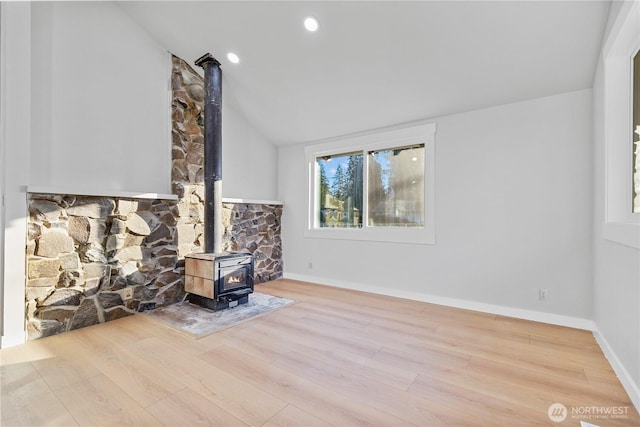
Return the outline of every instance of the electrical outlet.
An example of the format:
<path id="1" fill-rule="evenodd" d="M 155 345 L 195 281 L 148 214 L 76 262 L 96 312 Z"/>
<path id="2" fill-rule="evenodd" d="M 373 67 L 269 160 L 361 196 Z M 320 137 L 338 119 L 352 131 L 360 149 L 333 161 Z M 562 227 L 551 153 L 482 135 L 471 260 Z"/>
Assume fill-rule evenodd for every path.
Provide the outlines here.
<path id="1" fill-rule="evenodd" d="M 123 298 L 126 300 L 131 299 L 133 296 L 133 288 L 130 288 L 128 287 L 124 289 L 123 294 Z"/>
<path id="2" fill-rule="evenodd" d="M 539 301 L 547 301 L 548 294 L 548 290 L 546 289 L 539 289 Z"/>

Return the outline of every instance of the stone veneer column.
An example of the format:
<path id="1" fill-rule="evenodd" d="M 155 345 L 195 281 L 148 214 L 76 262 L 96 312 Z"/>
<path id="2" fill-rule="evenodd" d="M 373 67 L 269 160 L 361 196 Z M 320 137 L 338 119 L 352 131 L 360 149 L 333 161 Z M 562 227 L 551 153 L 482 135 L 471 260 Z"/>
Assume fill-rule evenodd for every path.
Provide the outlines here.
<path id="1" fill-rule="evenodd" d="M 178 204 L 181 214 L 178 220 L 178 253 L 181 258 L 190 253 L 203 251 L 204 187 L 203 167 L 204 163 L 204 136 L 203 121 L 204 83 L 203 78 L 184 61 L 174 56 L 173 60 L 172 81 L 173 98 L 172 107 L 172 151 L 173 155 L 172 184 L 173 191 L 181 198 Z M 281 278 L 283 270 L 280 221 L 282 213 L 282 205 L 224 204 L 223 209 L 224 236 L 223 241 L 223 249 L 227 251 L 249 252 L 255 255 L 256 264 L 255 269 L 256 283 Z"/>

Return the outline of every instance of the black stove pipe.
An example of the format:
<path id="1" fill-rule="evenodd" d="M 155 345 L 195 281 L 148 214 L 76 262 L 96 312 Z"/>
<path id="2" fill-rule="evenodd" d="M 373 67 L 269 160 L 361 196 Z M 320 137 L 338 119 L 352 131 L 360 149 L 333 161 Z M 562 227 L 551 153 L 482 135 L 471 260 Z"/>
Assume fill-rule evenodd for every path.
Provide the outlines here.
<path id="1" fill-rule="evenodd" d="M 205 91 L 204 110 L 204 184 L 205 188 L 204 225 L 204 253 L 221 253 L 223 229 L 222 220 L 222 118 L 221 114 L 222 104 L 222 78 L 220 64 L 209 52 L 195 61 L 195 65 L 203 68 L 204 72 Z"/>

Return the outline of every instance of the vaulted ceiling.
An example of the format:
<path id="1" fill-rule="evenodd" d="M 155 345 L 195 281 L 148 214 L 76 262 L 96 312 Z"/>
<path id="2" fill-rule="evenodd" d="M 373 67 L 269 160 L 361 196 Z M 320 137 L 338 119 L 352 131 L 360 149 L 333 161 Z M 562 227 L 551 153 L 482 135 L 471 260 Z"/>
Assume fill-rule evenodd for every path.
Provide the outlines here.
<path id="1" fill-rule="evenodd" d="M 169 51 L 191 63 L 207 51 L 222 61 L 224 101 L 242 114 L 271 141 L 278 145 L 313 141 L 393 125 L 591 87 L 610 4 L 606 1 L 556 1 L 412 1 L 325 1 L 213 1 L 179 2 L 163 1 L 121 2 L 120 7 Z M 312 33 L 304 30 L 303 18 L 314 15 L 320 23 L 319 31 Z M 233 65 L 226 58 L 227 52 L 235 52 L 241 61 Z M 523 128 L 537 125 L 523 123 Z"/>

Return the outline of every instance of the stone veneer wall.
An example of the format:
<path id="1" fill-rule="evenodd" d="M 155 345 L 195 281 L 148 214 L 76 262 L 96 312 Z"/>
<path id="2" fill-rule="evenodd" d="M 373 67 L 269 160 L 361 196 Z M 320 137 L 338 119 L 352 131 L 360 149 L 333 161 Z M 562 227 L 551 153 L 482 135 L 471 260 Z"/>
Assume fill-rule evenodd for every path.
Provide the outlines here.
<path id="1" fill-rule="evenodd" d="M 184 295 L 180 266 L 174 242 L 177 209 L 176 202 L 169 201 L 64 195 L 30 194 L 27 253 L 27 331 L 29 340 L 111 320 L 181 300 Z"/>
<path id="2" fill-rule="evenodd" d="M 202 114 L 204 87 L 202 78 L 185 62 L 174 56 L 172 75 L 173 98 L 172 109 L 172 189 L 178 197 L 178 201 L 57 194 L 30 194 L 28 200 L 30 216 L 28 224 L 26 305 L 27 336 L 30 340 L 112 320 L 181 301 L 184 297 L 184 255 L 194 252 L 202 252 L 204 203 Z M 283 206 L 273 204 L 223 203 L 224 250 L 253 253 L 255 261 L 255 284 L 282 277 L 281 215 Z"/>

